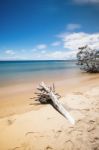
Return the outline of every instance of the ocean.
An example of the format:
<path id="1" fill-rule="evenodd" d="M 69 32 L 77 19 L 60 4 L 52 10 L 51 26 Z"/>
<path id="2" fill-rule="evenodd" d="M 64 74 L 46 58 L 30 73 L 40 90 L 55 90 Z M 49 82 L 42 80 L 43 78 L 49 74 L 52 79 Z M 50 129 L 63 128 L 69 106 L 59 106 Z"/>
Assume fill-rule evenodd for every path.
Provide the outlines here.
<path id="1" fill-rule="evenodd" d="M 79 70 L 78 66 L 76 65 L 76 61 L 72 60 L 73 61 L 67 60 L 49 60 L 47 61 L 0 61 L 0 87 L 15 84 L 20 84 L 26 82 L 24 83 L 29 83 L 34 82 L 32 83 L 39 81 L 39 82 L 45 80 L 53 80 L 61 78 L 65 77 L 64 78 L 68 76 L 69 77 L 71 76 Z"/>

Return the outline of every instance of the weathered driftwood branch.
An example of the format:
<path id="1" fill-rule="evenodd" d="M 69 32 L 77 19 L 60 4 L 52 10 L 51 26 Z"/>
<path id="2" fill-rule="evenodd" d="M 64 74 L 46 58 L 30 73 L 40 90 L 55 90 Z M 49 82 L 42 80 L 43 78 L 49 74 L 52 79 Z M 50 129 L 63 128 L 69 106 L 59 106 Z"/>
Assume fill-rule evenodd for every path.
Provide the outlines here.
<path id="1" fill-rule="evenodd" d="M 66 118 L 70 121 L 70 123 L 74 124 L 75 122 L 75 121 L 71 116 L 67 110 L 63 107 L 59 100 L 60 96 L 59 94 L 55 93 L 55 88 L 54 84 L 53 87 L 47 87 L 44 83 L 43 81 L 39 86 L 39 88 L 37 88 L 40 92 L 41 93 L 36 93 L 37 95 L 37 99 L 36 100 L 41 102 L 42 103 L 51 103 L 55 109 L 56 109 Z"/>

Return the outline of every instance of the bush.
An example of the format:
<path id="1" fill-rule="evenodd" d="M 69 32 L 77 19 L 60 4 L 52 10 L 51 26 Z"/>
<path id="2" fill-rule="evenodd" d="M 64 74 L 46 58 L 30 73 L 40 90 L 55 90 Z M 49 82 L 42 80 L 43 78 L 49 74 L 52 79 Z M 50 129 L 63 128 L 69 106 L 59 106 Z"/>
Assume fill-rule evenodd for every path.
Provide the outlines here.
<path id="1" fill-rule="evenodd" d="M 85 47 L 80 47 L 79 50 L 78 54 L 77 52 L 77 56 L 78 62 L 77 63 L 80 67 L 81 69 L 87 72 L 99 72 L 99 51 L 95 49 L 92 49 L 87 46 L 83 46 Z"/>

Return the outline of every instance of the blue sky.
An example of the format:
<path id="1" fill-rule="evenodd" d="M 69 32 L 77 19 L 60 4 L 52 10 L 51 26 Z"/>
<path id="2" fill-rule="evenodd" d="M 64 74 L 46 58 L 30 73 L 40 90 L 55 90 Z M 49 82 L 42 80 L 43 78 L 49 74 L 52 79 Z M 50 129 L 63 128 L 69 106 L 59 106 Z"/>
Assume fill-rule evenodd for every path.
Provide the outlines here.
<path id="1" fill-rule="evenodd" d="M 74 58 L 78 47 L 87 44 L 95 48 L 99 48 L 99 0 L 0 0 L 0 60 L 15 60 L 34 59 L 32 60 L 39 59 L 67 59 Z"/>

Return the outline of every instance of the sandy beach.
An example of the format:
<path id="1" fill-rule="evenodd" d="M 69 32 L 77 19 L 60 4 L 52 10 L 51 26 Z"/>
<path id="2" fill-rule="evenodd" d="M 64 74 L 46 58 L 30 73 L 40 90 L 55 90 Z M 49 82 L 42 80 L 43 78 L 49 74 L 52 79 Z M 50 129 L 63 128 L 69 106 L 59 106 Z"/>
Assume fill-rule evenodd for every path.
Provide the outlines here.
<path id="1" fill-rule="evenodd" d="M 70 113 L 75 120 L 76 121 L 75 125 L 72 125 L 62 116 L 50 105 L 42 105 L 32 99 L 31 99 L 34 95 L 35 90 L 37 85 L 33 86 L 32 84 L 25 84 L 7 87 L 0 88 L 0 150 L 58 150 L 99 150 L 99 102 L 98 104 L 99 96 L 99 75 L 95 74 L 91 75 L 90 74 L 77 78 L 76 82 L 76 77 L 70 82 L 64 79 L 63 81 L 55 82 L 56 89 L 62 96 L 61 101 L 64 106 Z M 46 84 L 51 84 L 51 81 Z"/>

